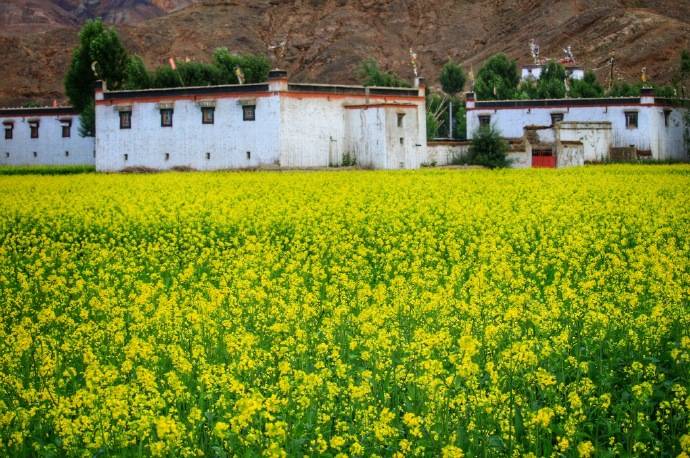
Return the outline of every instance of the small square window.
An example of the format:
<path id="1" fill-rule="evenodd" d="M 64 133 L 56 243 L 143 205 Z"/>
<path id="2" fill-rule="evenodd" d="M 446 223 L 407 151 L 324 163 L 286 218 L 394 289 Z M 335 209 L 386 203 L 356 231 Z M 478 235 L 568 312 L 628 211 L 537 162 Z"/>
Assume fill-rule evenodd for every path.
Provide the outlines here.
<path id="1" fill-rule="evenodd" d="M 202 114 L 202 124 L 214 124 L 214 116 L 215 108 L 213 107 L 203 107 L 201 108 Z"/>
<path id="2" fill-rule="evenodd" d="M 551 113 L 551 125 L 554 126 L 558 123 L 563 121 L 564 119 L 564 114 L 562 113 Z"/>
<path id="3" fill-rule="evenodd" d="M 246 105 L 244 106 L 243 107 L 243 120 L 246 121 L 255 121 L 255 106 L 253 105 Z"/>
<path id="4" fill-rule="evenodd" d="M 173 110 L 171 109 L 162 109 L 160 110 L 161 118 L 161 127 L 172 127 L 173 123 Z"/>
<path id="5" fill-rule="evenodd" d="M 397 127 L 403 127 L 403 123 L 405 115 L 405 113 L 398 113 L 397 116 Z"/>
<path id="6" fill-rule="evenodd" d="M 638 127 L 638 112 L 634 111 L 630 111 L 632 112 L 625 112 L 626 126 L 626 128 L 631 129 L 637 129 Z"/>
<path id="7" fill-rule="evenodd" d="M 120 111 L 119 114 L 120 125 L 120 129 L 131 129 L 131 111 Z"/>
<path id="8" fill-rule="evenodd" d="M 33 139 L 39 138 L 39 121 L 31 121 L 30 123 L 29 121 L 30 129 L 30 137 Z"/>
<path id="9" fill-rule="evenodd" d="M 8 140 L 13 138 L 13 125 L 11 124 L 5 124 L 4 127 L 5 133 L 4 137 L 7 141 Z"/>
<path id="10" fill-rule="evenodd" d="M 5 155 L 6 158 L 9 158 L 10 157 L 10 153 L 8 152 L 6 152 Z"/>
<path id="11" fill-rule="evenodd" d="M 71 121 L 62 121 L 62 137 L 65 138 L 70 138 L 71 136 Z"/>
<path id="12" fill-rule="evenodd" d="M 479 122 L 479 126 L 483 128 L 485 127 L 489 127 L 491 123 L 491 116 L 489 115 L 480 115 L 478 116 Z"/>

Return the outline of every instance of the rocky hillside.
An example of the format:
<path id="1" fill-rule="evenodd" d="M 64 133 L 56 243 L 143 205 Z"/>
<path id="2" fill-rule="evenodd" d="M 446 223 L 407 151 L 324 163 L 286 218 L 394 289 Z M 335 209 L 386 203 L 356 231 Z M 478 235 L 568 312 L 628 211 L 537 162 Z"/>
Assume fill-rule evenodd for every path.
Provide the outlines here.
<path id="1" fill-rule="evenodd" d="M 407 77 L 413 76 L 408 54 L 411 47 L 418 53 L 420 71 L 434 83 L 440 66 L 450 57 L 461 61 L 467 69 L 478 69 L 484 59 L 495 52 L 502 51 L 524 63 L 530 62 L 528 42 L 533 37 L 541 44 L 543 56 L 561 57 L 563 47 L 570 45 L 580 63 L 596 71 L 603 82 L 608 78 L 607 61 L 612 54 L 616 59 L 616 78 L 638 79 L 643 66 L 654 81 L 665 82 L 671 78 L 681 49 L 690 48 L 690 2 L 671 0 L 254 0 L 82 0 L 33 1 L 6 0 L 0 7 L 0 23 L 5 31 L 0 34 L 0 56 L 3 62 L 13 62 L 12 70 L 4 66 L 0 86 L 0 104 L 14 104 L 29 100 L 61 98 L 63 76 L 77 38 L 78 24 L 88 17 L 101 16 L 116 25 L 127 47 L 151 65 L 163 64 L 169 56 L 206 60 L 215 47 L 225 46 L 236 52 L 266 52 L 269 46 L 283 41 L 287 43 L 284 55 L 277 63 L 288 70 L 294 80 L 347 83 L 355 82 L 354 70 L 363 58 L 373 57 L 385 66 Z"/>

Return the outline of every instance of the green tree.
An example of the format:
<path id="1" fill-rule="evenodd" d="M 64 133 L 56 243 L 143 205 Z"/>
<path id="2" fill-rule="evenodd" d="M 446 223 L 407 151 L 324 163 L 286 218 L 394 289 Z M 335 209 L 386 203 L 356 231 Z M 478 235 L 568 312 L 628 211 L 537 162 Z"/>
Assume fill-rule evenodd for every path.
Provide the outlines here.
<path id="1" fill-rule="evenodd" d="M 604 96 L 604 89 L 598 82 L 595 74 L 591 71 L 587 71 L 582 80 L 572 80 L 571 86 L 570 97 L 577 98 L 595 98 Z"/>
<path id="2" fill-rule="evenodd" d="M 566 86 L 565 82 L 567 75 L 564 67 L 560 64 L 550 60 L 543 68 L 539 80 L 527 80 L 521 84 L 519 89 L 521 98 L 544 99 L 561 99 L 566 97 Z"/>
<path id="3" fill-rule="evenodd" d="M 237 67 L 241 70 L 244 76 L 244 81 L 246 84 L 259 83 L 266 81 L 271 67 L 270 61 L 266 56 L 250 54 L 231 54 L 227 48 L 218 48 L 214 51 L 213 58 L 213 62 L 219 71 L 218 77 L 222 84 L 239 84 L 236 72 Z"/>
<path id="4" fill-rule="evenodd" d="M 477 74 L 477 78 L 475 82 L 475 90 L 477 98 L 486 100 L 495 99 L 512 99 L 516 97 L 518 92 L 518 86 L 520 79 L 516 62 L 508 58 L 505 54 L 500 53 L 489 58 Z"/>
<path id="5" fill-rule="evenodd" d="M 124 89 L 146 89 L 152 86 L 151 76 L 148 71 L 141 57 L 137 56 L 131 56 L 127 65 L 125 73 L 125 78 Z"/>
<path id="6" fill-rule="evenodd" d="M 85 116 L 84 111 L 94 109 L 93 98 L 94 84 L 96 80 L 104 80 L 110 89 L 120 89 L 124 83 L 126 70 L 129 60 L 127 53 L 114 30 L 110 28 L 105 28 L 100 20 L 89 20 L 82 28 L 79 35 L 79 44 L 73 52 L 71 63 L 64 80 L 65 92 L 73 107 L 82 115 L 80 133 L 87 135 L 93 135 L 95 131 L 95 116 L 92 112 Z"/>
<path id="7" fill-rule="evenodd" d="M 367 59 L 362 62 L 357 70 L 357 75 L 363 85 L 367 86 L 384 87 L 408 87 L 411 86 L 396 74 L 388 71 L 381 70 L 377 62 L 372 59 Z"/>
<path id="8" fill-rule="evenodd" d="M 449 59 L 449 60 L 443 67 L 440 76 L 440 80 L 442 89 L 448 97 L 448 114 L 449 112 L 448 132 L 449 138 L 454 138 L 455 128 L 455 123 L 453 120 L 453 101 L 458 92 L 462 91 L 466 81 L 466 77 L 461 67 L 461 66 Z"/>
<path id="9" fill-rule="evenodd" d="M 474 134 L 468 152 L 468 161 L 470 164 L 479 165 L 491 168 L 500 168 L 509 166 L 510 162 L 507 157 L 508 144 L 501 136 L 494 126 L 480 127 Z"/>

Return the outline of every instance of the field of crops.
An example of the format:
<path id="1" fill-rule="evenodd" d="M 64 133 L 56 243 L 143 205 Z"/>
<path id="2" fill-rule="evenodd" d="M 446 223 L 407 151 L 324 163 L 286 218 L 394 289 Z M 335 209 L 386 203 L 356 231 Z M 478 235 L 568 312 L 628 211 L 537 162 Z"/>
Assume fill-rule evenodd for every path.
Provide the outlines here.
<path id="1" fill-rule="evenodd" d="M 567 170 L 483 171 L 431 170 L 407 172 L 174 173 L 139 175 L 0 176 L 0 455 L 25 456 L 426 456 L 689 456 L 690 444 L 690 166 L 601 166 Z"/>

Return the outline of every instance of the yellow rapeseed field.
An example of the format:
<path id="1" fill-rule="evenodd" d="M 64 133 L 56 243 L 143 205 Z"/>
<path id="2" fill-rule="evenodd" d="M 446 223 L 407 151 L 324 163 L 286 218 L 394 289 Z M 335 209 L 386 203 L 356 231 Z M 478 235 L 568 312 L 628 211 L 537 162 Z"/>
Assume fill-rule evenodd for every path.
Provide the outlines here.
<path id="1" fill-rule="evenodd" d="M 0 456 L 381 456 L 690 456 L 690 166 L 601 166 L 568 170 L 484 171 L 430 170 L 407 172 L 172 173 L 146 175 L 0 176 Z"/>

